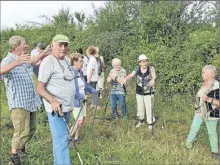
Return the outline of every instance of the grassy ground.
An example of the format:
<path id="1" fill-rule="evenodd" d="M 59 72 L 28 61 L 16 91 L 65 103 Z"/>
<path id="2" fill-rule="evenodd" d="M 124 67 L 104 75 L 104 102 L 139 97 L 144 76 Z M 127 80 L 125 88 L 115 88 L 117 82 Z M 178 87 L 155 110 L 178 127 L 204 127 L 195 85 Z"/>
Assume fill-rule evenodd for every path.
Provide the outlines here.
<path id="1" fill-rule="evenodd" d="M 93 165 L 97 163 L 94 154 L 98 155 L 97 157 L 101 164 L 121 165 L 136 164 L 134 165 L 140 164 L 144 165 L 149 164 L 218 164 L 218 161 L 212 159 L 207 132 L 204 123 L 198 135 L 198 140 L 194 145 L 193 150 L 188 150 L 183 147 L 186 137 L 189 131 L 194 113 L 193 110 L 193 102 L 189 96 L 175 96 L 173 100 L 170 99 L 164 100 L 164 96 L 159 93 L 156 94 L 154 111 L 158 119 L 155 125 L 154 136 L 152 136 L 152 132 L 145 125 L 137 129 L 135 128 L 136 120 L 136 102 L 135 98 L 134 85 L 128 86 L 127 105 L 128 116 L 127 120 L 120 119 L 113 121 L 104 120 L 103 126 L 101 123 L 100 119 L 96 119 L 92 134 L 89 131 L 89 127 L 91 120 L 94 111 L 88 108 L 87 115 L 88 115 L 82 136 L 82 141 L 78 146 L 79 152 L 84 163 Z M 44 110 L 38 112 L 37 120 L 38 122 L 38 127 L 36 135 L 33 138 L 27 145 L 27 151 L 29 154 L 21 158 L 24 165 L 53 165 L 52 146 L 52 141 L 46 114 Z M 1 92 L 1 134 L 0 165 L 6 165 L 8 160 L 8 152 L 10 149 L 10 145 L 13 129 L 8 108 L 7 101 L 4 91 L 5 91 L 3 82 L 0 82 Z M 72 164 L 76 165 L 81 163 L 80 162 L 72 145 L 70 149 Z M 108 90 L 106 90 L 101 101 L 102 108 L 107 102 L 107 96 Z M 107 109 L 107 118 L 111 115 L 110 105 Z M 97 116 L 101 117 L 103 110 L 103 108 L 97 112 Z"/>

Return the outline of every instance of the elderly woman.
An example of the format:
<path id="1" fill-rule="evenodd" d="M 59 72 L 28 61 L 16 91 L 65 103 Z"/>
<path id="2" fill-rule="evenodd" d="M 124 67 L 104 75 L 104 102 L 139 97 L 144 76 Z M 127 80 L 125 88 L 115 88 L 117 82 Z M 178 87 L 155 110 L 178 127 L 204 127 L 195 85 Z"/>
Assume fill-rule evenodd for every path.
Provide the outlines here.
<path id="1" fill-rule="evenodd" d="M 89 83 L 91 87 L 93 87 L 95 90 L 97 85 L 99 75 L 98 74 L 98 63 L 95 57 L 97 55 L 98 51 L 96 47 L 92 46 L 91 46 L 87 49 L 86 53 L 89 58 L 88 64 L 87 67 L 87 83 Z M 98 98 L 98 95 L 96 94 L 92 94 L 92 101 L 91 108 L 93 108 L 97 107 L 97 109 L 100 109 Z"/>
<path id="2" fill-rule="evenodd" d="M 218 118 L 212 117 L 210 117 L 210 112 L 208 108 L 207 107 L 207 103 L 210 102 L 214 107 L 216 103 L 216 99 L 215 101 L 210 100 L 206 95 L 212 90 L 218 89 L 219 87 L 219 82 L 214 79 L 216 68 L 211 65 L 207 65 L 203 67 L 202 72 L 203 83 L 196 96 L 195 111 L 194 119 L 193 120 L 190 131 L 185 146 L 186 148 L 191 149 L 197 133 L 198 132 L 203 121 L 207 124 L 206 125 L 208 131 L 209 139 L 211 147 L 211 151 L 214 159 L 219 157 L 218 150 L 218 143 L 217 132 L 216 128 L 218 123 Z"/>
<path id="3" fill-rule="evenodd" d="M 112 64 L 113 68 L 110 72 L 107 79 L 107 82 L 110 82 L 112 86 L 111 89 L 111 94 L 110 98 L 112 111 L 112 118 L 115 119 L 116 119 L 116 112 L 117 104 L 117 100 L 119 100 L 121 111 L 122 109 L 122 118 L 125 119 L 126 119 L 126 114 L 125 97 L 125 90 L 122 84 L 123 80 L 126 76 L 126 71 L 125 69 L 121 67 L 121 60 L 117 58 L 115 58 L 112 60 Z"/>
<path id="4" fill-rule="evenodd" d="M 139 121 L 135 128 L 137 128 L 144 124 L 145 120 L 145 111 L 146 113 L 147 120 L 148 126 L 148 128 L 151 129 L 153 128 L 153 123 L 155 119 L 153 115 L 152 108 L 152 100 L 154 96 L 155 83 L 156 77 L 156 73 L 154 67 L 149 65 L 149 61 L 146 55 L 142 54 L 140 54 L 138 59 L 139 67 L 137 68 L 132 72 L 124 79 L 124 83 L 134 77 L 136 77 L 136 90 L 137 110 L 137 115 L 139 119 Z"/>
<path id="5" fill-rule="evenodd" d="M 82 55 L 78 53 L 74 53 L 70 55 L 69 55 L 73 71 L 75 76 L 74 80 L 75 80 L 76 93 L 74 101 L 74 104 L 73 115 L 75 119 L 75 128 L 74 128 L 71 133 L 73 137 L 74 135 L 74 140 L 75 142 L 79 142 L 80 133 L 81 133 L 83 125 L 85 120 L 86 114 L 86 106 L 87 92 L 94 94 L 97 94 L 97 91 L 93 88 L 88 85 L 85 80 L 82 69 L 83 65 L 83 55 Z M 84 105 L 83 103 L 84 101 Z"/>

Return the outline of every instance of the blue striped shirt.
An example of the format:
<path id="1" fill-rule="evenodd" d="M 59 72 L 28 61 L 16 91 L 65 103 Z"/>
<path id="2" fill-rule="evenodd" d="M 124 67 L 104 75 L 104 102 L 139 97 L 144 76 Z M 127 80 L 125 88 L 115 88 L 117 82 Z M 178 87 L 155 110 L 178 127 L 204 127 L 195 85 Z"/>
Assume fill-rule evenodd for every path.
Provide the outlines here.
<path id="1" fill-rule="evenodd" d="M 6 94 L 8 101 L 9 109 L 11 110 L 15 108 L 22 108 L 27 110 L 28 111 L 33 112 L 40 108 L 42 104 L 40 97 L 36 91 L 35 87 L 34 86 L 32 74 L 32 70 L 33 68 L 31 64 L 23 64 L 21 65 L 16 67 L 6 74 L 2 76 L 4 80 L 6 90 Z M 9 52 L 7 56 L 3 59 L 1 63 L 1 67 L 10 63 L 16 60 L 17 59 L 16 55 L 13 54 Z"/>

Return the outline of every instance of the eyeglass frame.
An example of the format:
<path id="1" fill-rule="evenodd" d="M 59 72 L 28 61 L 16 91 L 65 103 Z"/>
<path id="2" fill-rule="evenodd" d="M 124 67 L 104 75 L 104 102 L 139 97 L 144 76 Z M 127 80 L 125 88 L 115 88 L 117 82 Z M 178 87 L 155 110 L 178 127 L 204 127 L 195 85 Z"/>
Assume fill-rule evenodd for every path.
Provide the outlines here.
<path id="1" fill-rule="evenodd" d="M 72 81 L 74 78 L 74 76 L 70 67 L 68 63 L 64 57 L 64 59 L 68 67 L 68 69 L 72 75 L 73 78 L 72 79 L 68 79 L 66 78 L 66 74 L 64 72 L 65 69 L 64 68 L 61 64 L 59 60 L 58 61 L 57 57 L 54 56 L 57 60 L 60 66 L 60 67 L 63 72 L 63 77 L 65 81 Z"/>

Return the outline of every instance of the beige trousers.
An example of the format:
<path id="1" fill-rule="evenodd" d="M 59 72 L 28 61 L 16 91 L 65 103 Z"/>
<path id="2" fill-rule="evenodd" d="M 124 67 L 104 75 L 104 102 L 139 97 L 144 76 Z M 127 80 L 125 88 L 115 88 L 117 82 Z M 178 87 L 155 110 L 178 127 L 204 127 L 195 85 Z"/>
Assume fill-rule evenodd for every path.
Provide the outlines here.
<path id="1" fill-rule="evenodd" d="M 28 141 L 32 138 L 36 131 L 36 112 L 30 112 L 24 109 L 20 108 L 16 108 L 11 111 L 11 117 L 14 129 L 14 133 L 12 139 L 12 148 L 17 149 L 22 149 Z"/>
<path id="2" fill-rule="evenodd" d="M 148 124 L 152 124 L 152 116 L 153 118 L 152 113 L 152 97 L 155 97 L 152 95 L 153 96 L 149 95 L 143 95 L 145 96 L 137 94 L 136 93 L 137 107 L 137 115 L 141 121 L 142 120 L 145 119 L 145 113 L 146 111 L 147 122 Z"/>

